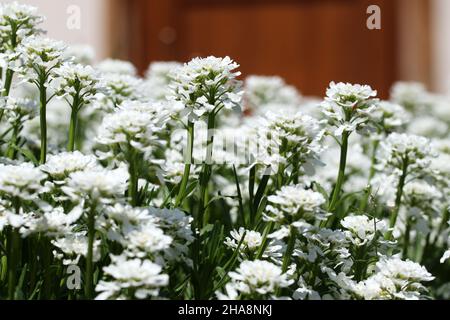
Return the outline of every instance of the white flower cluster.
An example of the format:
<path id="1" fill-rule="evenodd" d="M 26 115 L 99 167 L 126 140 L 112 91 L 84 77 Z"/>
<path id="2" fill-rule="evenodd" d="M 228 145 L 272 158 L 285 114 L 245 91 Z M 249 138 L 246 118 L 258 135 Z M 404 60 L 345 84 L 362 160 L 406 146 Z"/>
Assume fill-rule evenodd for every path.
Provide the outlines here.
<path id="1" fill-rule="evenodd" d="M 114 299 L 125 299 L 130 296 L 126 293 L 131 291 L 133 298 L 142 299 L 157 296 L 160 288 L 167 285 L 169 279 L 168 275 L 161 273 L 162 267 L 147 260 L 135 259 L 128 259 L 124 256 L 111 256 L 112 263 L 103 270 L 105 274 L 111 280 L 101 280 L 95 290 L 101 293 L 96 298 L 97 300 Z"/>
<path id="2" fill-rule="evenodd" d="M 389 100 L 377 100 L 377 92 L 367 85 L 331 82 L 324 99 L 306 97 L 280 77 L 250 75 L 240 81 L 239 65 L 229 57 L 197 57 L 187 63 L 152 61 L 144 77 L 131 62 L 107 59 L 93 66 L 94 51 L 83 44 L 66 48 L 62 43 L 41 37 L 39 26 L 43 19 L 34 8 L 14 2 L 0 4 L 0 226 L 0 251 L 2 255 L 0 298 L 14 299 L 324 299 L 449 299 L 450 283 L 445 271 L 449 264 L 450 224 L 450 98 L 429 92 L 421 84 L 401 83 L 394 85 Z M 81 269 L 82 290 L 70 290 L 70 272 L 75 265 Z M 370 135 L 351 133 L 365 129 Z"/>
<path id="3" fill-rule="evenodd" d="M 25 39 L 19 49 L 22 58 L 24 63 L 22 71 L 22 75 L 25 80 L 32 83 L 41 84 L 52 80 L 57 77 L 56 71 L 62 64 L 64 59 L 63 54 L 64 54 L 65 46 L 62 42 L 47 38 L 34 36 Z"/>
<path id="4" fill-rule="evenodd" d="M 412 261 L 408 260 L 404 261 L 394 257 L 389 259 L 383 259 L 377 262 L 375 274 L 370 277 L 366 280 L 360 283 L 356 284 L 355 289 L 356 294 L 368 300 L 381 299 L 391 299 L 414 300 L 421 298 L 424 287 L 421 282 L 431 281 L 435 278 L 422 266 Z"/>
<path id="5" fill-rule="evenodd" d="M 363 127 L 369 119 L 370 115 L 377 107 L 378 100 L 375 98 L 377 94 L 370 86 L 364 85 L 354 85 L 347 83 L 337 83 L 331 82 L 329 87 L 327 90 L 325 99 L 321 105 L 323 114 L 328 118 L 329 124 L 338 128 L 334 131 L 334 135 L 339 136 L 344 132 L 352 132 Z"/>
<path id="6" fill-rule="evenodd" d="M 300 219 L 309 220 L 314 218 L 319 219 L 323 217 L 323 213 L 321 207 L 325 202 L 323 195 L 312 190 L 306 190 L 300 185 L 292 185 L 288 186 L 284 186 L 274 195 L 268 196 L 268 205 L 266 209 L 267 211 L 264 216 L 267 221 L 275 221 L 281 223 L 293 223 L 299 221 Z"/>
<path id="7" fill-rule="evenodd" d="M 283 274 L 281 268 L 272 263 L 262 260 L 249 261 L 247 260 L 242 262 L 234 272 L 230 272 L 231 282 L 226 287 L 226 294 L 218 292 L 217 295 L 219 299 L 224 300 L 242 298 L 251 298 L 255 299 L 262 298 L 267 298 L 274 294 L 277 289 L 287 287 L 293 283 L 286 274 Z"/>
<path id="8" fill-rule="evenodd" d="M 123 152 L 127 153 L 129 148 L 135 149 L 143 153 L 145 158 L 149 159 L 155 147 L 162 143 L 157 134 L 162 131 L 164 125 L 169 118 L 169 111 L 164 109 L 160 103 L 151 103 L 145 104 L 137 102 L 131 102 L 122 105 L 114 112 L 105 116 L 98 130 L 96 140 L 99 144 L 109 148 L 114 156 L 118 156 Z"/>
<path id="9" fill-rule="evenodd" d="M 242 95 L 242 91 L 240 91 L 240 82 L 235 78 L 241 74 L 234 70 L 240 66 L 228 57 L 220 58 L 210 56 L 206 58 L 195 58 L 181 67 L 174 69 L 173 79 L 171 83 L 172 93 L 170 98 L 182 102 L 185 106 L 186 111 L 190 118 L 194 119 L 210 113 L 217 113 L 221 108 L 230 109 L 239 105 Z"/>
<path id="10" fill-rule="evenodd" d="M 435 155 L 432 146 L 427 138 L 419 136 L 405 134 L 393 133 L 380 143 L 380 151 L 378 156 L 379 165 L 380 169 L 391 168 L 401 170 L 406 165 L 410 168 L 409 171 L 425 169 L 429 167 L 432 157 Z"/>
<path id="11" fill-rule="evenodd" d="M 298 91 L 292 86 L 286 84 L 282 78 L 275 76 L 261 76 L 251 75 L 246 78 L 244 83 L 245 97 L 246 105 L 245 103 L 245 108 L 258 112 L 260 109 L 265 110 L 267 105 L 277 105 L 281 106 L 292 105 L 300 105 L 301 97 Z"/>
<path id="12" fill-rule="evenodd" d="M 78 108 L 82 105 L 87 104 L 94 100 L 94 97 L 100 88 L 98 79 L 94 69 L 90 66 L 84 66 L 80 64 L 64 63 L 56 72 L 59 81 L 55 88 L 56 94 L 62 97 L 71 97 L 72 101 L 71 103 L 73 107 Z"/>

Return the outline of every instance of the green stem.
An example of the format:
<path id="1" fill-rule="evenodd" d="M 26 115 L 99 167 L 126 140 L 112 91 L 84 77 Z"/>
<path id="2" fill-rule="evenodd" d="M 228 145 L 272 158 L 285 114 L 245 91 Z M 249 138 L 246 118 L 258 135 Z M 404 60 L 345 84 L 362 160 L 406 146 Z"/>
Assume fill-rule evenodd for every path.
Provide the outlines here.
<path id="1" fill-rule="evenodd" d="M 129 161 L 129 189 L 128 189 L 130 200 L 131 205 L 136 206 L 137 206 L 138 202 L 138 176 L 136 164 L 136 158 L 135 153 L 133 149 L 129 152 L 131 153 Z"/>
<path id="2" fill-rule="evenodd" d="M 88 231 L 88 249 L 86 259 L 86 264 L 85 287 L 85 299 L 93 299 L 93 251 L 95 235 L 96 230 L 95 229 L 95 209 L 97 205 L 93 204 L 90 209 L 88 213 L 88 219 L 87 223 Z"/>
<path id="3" fill-rule="evenodd" d="M 13 130 L 10 142 L 9 143 L 6 153 L 6 156 L 11 159 L 14 159 L 16 154 L 16 151 L 14 147 L 17 146 L 18 136 L 19 132 L 19 128 L 20 124 L 15 124 Z"/>
<path id="4" fill-rule="evenodd" d="M 188 137 L 187 146 L 187 152 L 188 152 L 185 165 L 184 167 L 184 171 L 183 175 L 178 194 L 175 201 L 175 207 L 179 207 L 182 203 L 184 199 L 187 185 L 189 179 L 190 173 L 191 165 L 193 161 L 193 151 L 194 129 L 194 123 L 189 120 L 187 128 L 187 139 Z"/>
<path id="5" fill-rule="evenodd" d="M 9 95 L 13 77 L 14 72 L 10 69 L 7 69 L 6 72 L 4 86 L 2 94 L 3 97 L 8 97 Z M 4 114 L 4 109 L 1 109 L 0 112 L 0 123 L 2 119 Z"/>
<path id="6" fill-rule="evenodd" d="M 14 71 L 10 69 L 7 69 L 6 72 L 5 80 L 4 85 L 4 90 L 2 95 L 5 97 L 8 97 L 9 95 L 12 83 L 13 75 L 14 75 Z"/>
<path id="7" fill-rule="evenodd" d="M 200 231 L 203 227 L 204 223 L 203 218 L 206 207 L 205 203 L 208 184 L 212 172 L 211 168 L 213 147 L 214 134 L 213 131 L 215 127 L 215 113 L 210 113 L 208 117 L 207 134 L 207 146 L 205 163 L 203 164 L 203 168 L 201 173 L 200 182 L 200 208 L 198 216 L 198 220 L 197 222 Z"/>
<path id="8" fill-rule="evenodd" d="M 401 199 L 403 194 L 403 190 L 405 183 L 409 162 L 407 158 L 403 158 L 402 170 L 402 174 L 401 174 L 397 188 L 396 194 L 395 205 L 394 210 L 390 217 L 390 225 L 389 225 L 391 229 L 395 226 L 400 208 L 401 204 Z M 392 230 L 391 230 L 386 233 L 385 239 L 389 240 L 393 239 L 392 238 Z"/>
<path id="9" fill-rule="evenodd" d="M 409 216 L 406 221 L 405 233 L 404 238 L 403 248 L 402 257 L 403 259 L 407 259 L 408 257 L 408 253 L 410 237 L 410 234 L 411 224 Z"/>
<path id="10" fill-rule="evenodd" d="M 285 273 L 290 265 L 292 253 L 293 253 L 295 242 L 297 234 L 296 229 L 295 227 L 291 225 L 290 228 L 290 232 L 286 251 L 283 259 L 282 268 L 282 272 Z"/>
<path id="11" fill-rule="evenodd" d="M 67 150 L 73 152 L 75 149 L 75 144 L 77 129 L 78 115 L 78 111 L 79 109 L 76 103 L 72 107 L 70 122 L 69 129 L 69 139 L 68 143 Z"/>
<path id="12" fill-rule="evenodd" d="M 331 201 L 328 210 L 330 212 L 334 212 L 337 203 L 340 195 L 342 186 L 345 178 L 345 173 L 347 154 L 348 144 L 348 140 L 350 133 L 345 130 L 342 134 L 342 140 L 340 156 L 340 161 L 338 174 L 336 184 L 333 192 Z"/>
<path id="13" fill-rule="evenodd" d="M 8 300 L 15 300 L 16 282 L 16 274 L 19 268 L 20 242 L 20 236 L 19 231 L 15 228 L 11 227 L 9 237 L 9 243 L 8 250 L 9 248 L 8 273 Z M 20 203 L 17 198 L 13 200 L 15 210 L 15 214 L 20 214 Z"/>
<path id="14" fill-rule="evenodd" d="M 42 293 L 41 297 L 44 299 L 50 299 L 52 292 L 52 286 L 53 282 L 51 266 L 52 262 L 52 247 L 50 242 L 48 238 L 42 237 L 41 242 L 42 240 L 42 258 L 44 270 L 44 276 L 42 288 Z"/>
<path id="15" fill-rule="evenodd" d="M 40 92 L 40 120 L 41 142 L 40 159 L 39 163 L 43 165 L 46 161 L 47 147 L 47 128 L 46 115 L 47 97 L 46 88 L 44 83 L 41 83 L 39 88 Z"/>

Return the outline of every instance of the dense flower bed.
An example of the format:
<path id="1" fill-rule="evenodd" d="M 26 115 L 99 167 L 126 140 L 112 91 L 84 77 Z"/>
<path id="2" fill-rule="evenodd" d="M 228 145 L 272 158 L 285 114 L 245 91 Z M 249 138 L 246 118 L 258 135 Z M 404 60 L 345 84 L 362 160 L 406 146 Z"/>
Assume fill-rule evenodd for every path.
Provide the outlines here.
<path id="1" fill-rule="evenodd" d="M 91 48 L 71 46 L 43 37 L 39 24 L 45 19 L 32 7 L 15 3 L 0 4 L 0 78 L 0 298 L 17 299 L 412 299 L 450 298 L 449 240 L 450 150 L 450 98 L 430 93 L 419 83 L 395 83 L 389 101 L 381 101 L 370 86 L 331 82 L 324 99 L 305 97 L 278 77 L 250 76 L 240 81 L 239 65 L 228 57 L 196 58 L 187 63 L 152 62 L 144 78 L 138 77 L 135 68 L 128 62 L 109 59 L 93 66 Z"/>

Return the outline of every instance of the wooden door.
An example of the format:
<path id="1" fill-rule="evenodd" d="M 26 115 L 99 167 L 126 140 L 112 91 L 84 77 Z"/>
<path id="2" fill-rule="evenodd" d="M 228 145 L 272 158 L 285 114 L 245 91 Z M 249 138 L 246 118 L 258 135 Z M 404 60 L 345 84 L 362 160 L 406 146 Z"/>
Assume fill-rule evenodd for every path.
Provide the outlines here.
<path id="1" fill-rule="evenodd" d="M 390 86 L 396 77 L 397 64 L 396 59 L 396 7 L 394 0 L 132 0 L 121 3 L 128 16 L 128 29 L 125 41 L 120 40 L 122 47 L 122 57 L 131 59 L 141 71 L 145 69 L 149 62 L 157 60 L 171 60 L 186 61 L 195 56 L 205 56 L 210 55 L 223 56 L 228 55 L 240 63 L 243 74 L 280 75 L 288 82 L 298 87 L 303 94 L 322 96 L 330 80 L 369 84 L 378 90 L 382 97 L 386 97 Z M 381 9 L 381 30 L 369 30 L 366 26 L 367 6 L 377 4 Z"/>

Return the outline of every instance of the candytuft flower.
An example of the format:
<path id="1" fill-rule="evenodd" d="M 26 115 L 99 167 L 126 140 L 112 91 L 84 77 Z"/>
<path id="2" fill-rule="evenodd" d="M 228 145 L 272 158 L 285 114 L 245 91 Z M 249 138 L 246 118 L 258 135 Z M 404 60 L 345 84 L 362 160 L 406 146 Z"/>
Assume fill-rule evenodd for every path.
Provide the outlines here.
<path id="1" fill-rule="evenodd" d="M 186 112 L 190 118 L 195 119 L 212 112 L 217 113 L 221 108 L 231 109 L 235 106 L 239 107 L 242 94 L 240 90 L 240 82 L 235 78 L 240 75 L 240 72 L 233 71 L 240 66 L 228 57 L 220 58 L 210 56 L 206 58 L 195 58 L 181 67 L 175 69 L 172 78 L 171 86 L 172 92 L 170 99 L 182 102 L 185 106 Z"/>
<path id="2" fill-rule="evenodd" d="M 128 260 L 125 256 L 115 256 L 111 255 L 112 264 L 103 268 L 105 276 L 108 280 L 102 280 L 97 284 L 96 291 L 100 293 L 96 298 L 97 300 L 134 298 L 141 299 L 158 296 L 159 289 L 167 285 L 169 279 L 168 275 L 161 273 L 162 267 L 148 260 L 132 259 Z"/>
<path id="3" fill-rule="evenodd" d="M 376 109 L 378 100 L 375 98 L 378 93 L 369 86 L 356 84 L 354 85 L 347 83 L 337 83 L 331 82 L 329 87 L 326 92 L 326 96 L 321 105 L 323 114 L 328 118 L 329 124 L 337 128 L 334 133 L 334 135 L 339 136 L 345 131 L 350 132 L 363 127 L 369 120 L 368 115 Z"/>

